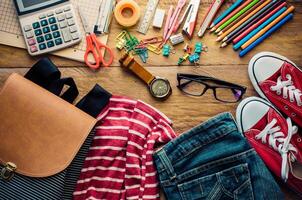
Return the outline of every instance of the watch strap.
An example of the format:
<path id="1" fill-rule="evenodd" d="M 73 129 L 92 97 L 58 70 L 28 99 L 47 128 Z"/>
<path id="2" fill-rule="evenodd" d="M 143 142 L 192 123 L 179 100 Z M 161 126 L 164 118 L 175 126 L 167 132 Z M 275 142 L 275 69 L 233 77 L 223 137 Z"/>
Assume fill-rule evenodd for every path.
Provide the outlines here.
<path id="1" fill-rule="evenodd" d="M 153 75 L 137 62 L 134 60 L 133 56 L 129 55 L 130 54 L 125 54 L 120 60 L 120 64 L 121 62 L 122 66 L 129 69 L 139 77 L 146 83 L 149 85 L 154 80 L 155 76 Z"/>

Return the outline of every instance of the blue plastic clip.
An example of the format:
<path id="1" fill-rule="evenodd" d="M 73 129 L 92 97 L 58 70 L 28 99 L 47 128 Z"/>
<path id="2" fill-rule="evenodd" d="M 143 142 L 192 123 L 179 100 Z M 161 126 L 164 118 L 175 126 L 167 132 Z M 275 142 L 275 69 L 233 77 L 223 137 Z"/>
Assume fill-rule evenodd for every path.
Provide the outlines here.
<path id="1" fill-rule="evenodd" d="M 170 46 L 166 44 L 165 46 L 164 44 L 162 51 L 162 55 L 168 57 L 170 53 L 171 49 L 171 47 Z"/>
<path id="2" fill-rule="evenodd" d="M 191 55 L 190 54 L 189 59 L 190 63 L 197 63 L 199 60 L 200 56 L 197 54 L 195 53 Z"/>

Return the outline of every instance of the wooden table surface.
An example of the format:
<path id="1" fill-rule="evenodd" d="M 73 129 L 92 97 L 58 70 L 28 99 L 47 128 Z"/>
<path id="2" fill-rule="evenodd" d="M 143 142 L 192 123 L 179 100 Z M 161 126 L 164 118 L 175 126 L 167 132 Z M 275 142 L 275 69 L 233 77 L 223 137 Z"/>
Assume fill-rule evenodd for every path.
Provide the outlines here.
<path id="1" fill-rule="evenodd" d="M 270 51 L 278 53 L 287 57 L 293 61 L 299 66 L 302 66 L 302 4 L 301 0 L 288 0 L 289 4 L 294 5 L 296 8 L 293 20 L 288 23 L 243 58 L 239 58 L 238 52 L 233 51 L 231 45 L 226 48 L 219 48 L 219 43 L 215 42 L 216 37 L 212 34 L 206 33 L 202 39 L 197 37 L 197 32 L 199 28 L 206 11 L 210 4 L 211 0 L 202 0 L 198 17 L 197 27 L 194 34 L 193 41 L 186 41 L 193 45 L 199 40 L 209 47 L 208 53 L 202 53 L 199 67 L 197 67 L 187 64 L 183 66 L 177 66 L 177 59 L 183 55 L 183 43 L 175 47 L 176 53 L 167 58 L 160 55 L 156 55 L 150 52 L 149 57 L 145 65 L 153 74 L 168 78 L 173 88 L 173 94 L 169 99 L 163 102 L 156 100 L 152 98 L 143 82 L 130 73 L 122 70 L 119 65 L 118 60 L 121 54 L 115 47 L 115 38 L 122 29 L 113 18 L 110 30 L 108 45 L 114 49 L 115 57 L 113 65 L 107 68 L 103 68 L 98 71 L 91 71 L 82 63 L 77 62 L 53 56 L 49 56 L 56 65 L 59 66 L 63 76 L 70 76 L 74 78 L 80 91 L 80 97 L 84 95 L 97 83 L 102 86 L 113 94 L 129 96 L 136 99 L 140 99 L 152 105 L 160 110 L 173 120 L 175 131 L 179 134 L 222 112 L 230 112 L 234 114 L 238 104 L 228 104 L 217 102 L 210 92 L 199 98 L 195 98 L 182 94 L 176 87 L 176 73 L 181 72 L 208 75 L 246 86 L 248 87 L 246 97 L 256 95 L 255 91 L 252 86 L 249 80 L 247 70 L 247 65 L 251 57 L 258 52 L 265 51 Z M 30 57 L 26 50 L 0 45 L 0 86 L 12 72 L 17 72 L 23 75 L 40 57 Z M 151 27 L 145 36 L 137 32 L 135 27 L 128 30 L 139 39 L 162 35 L 162 30 L 156 30 Z M 176 5 L 178 0 L 161 0 L 158 7 L 167 10 L 171 4 Z M 282 188 L 286 194 L 287 199 L 298 199 L 298 197 L 283 186 Z M 142 9 L 144 9 L 147 1 L 141 0 L 137 0 Z M 231 1 L 227 1 L 220 11 L 231 5 Z M 137 56 L 136 60 L 141 60 Z"/>

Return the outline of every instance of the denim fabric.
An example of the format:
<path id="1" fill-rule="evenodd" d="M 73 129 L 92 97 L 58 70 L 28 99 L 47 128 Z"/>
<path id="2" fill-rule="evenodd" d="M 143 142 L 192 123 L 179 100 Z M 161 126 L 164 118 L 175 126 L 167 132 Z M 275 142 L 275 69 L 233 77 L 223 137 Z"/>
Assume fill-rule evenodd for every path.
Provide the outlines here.
<path id="1" fill-rule="evenodd" d="M 161 186 L 163 189 L 167 199 L 177 200 L 182 199 L 188 200 L 203 199 L 240 199 L 244 200 L 255 199 L 284 199 L 282 192 L 269 171 L 266 167 L 261 159 L 251 147 L 243 136 L 238 130 L 235 121 L 230 113 L 223 113 L 192 129 L 166 144 L 163 148 L 154 154 L 154 158 Z"/>

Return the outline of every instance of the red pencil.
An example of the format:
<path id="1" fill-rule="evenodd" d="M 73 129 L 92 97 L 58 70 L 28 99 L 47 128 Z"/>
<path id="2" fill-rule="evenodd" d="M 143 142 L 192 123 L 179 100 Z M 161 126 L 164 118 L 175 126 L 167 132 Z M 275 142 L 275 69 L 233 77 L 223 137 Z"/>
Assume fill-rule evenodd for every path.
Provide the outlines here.
<path id="1" fill-rule="evenodd" d="M 237 13 L 244 8 L 251 2 L 254 0 L 248 0 L 246 1 L 236 9 L 227 16 L 212 28 L 210 32 L 212 32 L 216 30 L 221 25 Z"/>
<path id="2" fill-rule="evenodd" d="M 264 22 L 279 10 L 283 7 L 287 6 L 286 5 L 286 2 L 281 3 L 278 7 L 273 10 L 267 15 L 260 20 L 249 28 L 239 35 L 232 41 L 234 44 L 238 42 L 251 32 L 253 30 L 263 23 Z"/>

